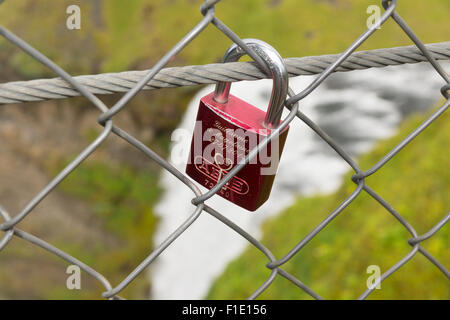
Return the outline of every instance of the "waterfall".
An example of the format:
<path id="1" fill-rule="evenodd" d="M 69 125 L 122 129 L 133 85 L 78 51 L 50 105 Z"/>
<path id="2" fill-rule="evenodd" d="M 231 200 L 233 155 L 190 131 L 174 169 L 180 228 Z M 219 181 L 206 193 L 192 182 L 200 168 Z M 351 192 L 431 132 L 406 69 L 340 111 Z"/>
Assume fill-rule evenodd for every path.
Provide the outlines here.
<path id="1" fill-rule="evenodd" d="M 441 98 L 439 89 L 444 84 L 435 71 L 427 64 L 419 64 L 368 70 L 346 73 L 334 74 L 322 85 L 300 103 L 300 109 L 323 129 L 348 152 L 355 157 L 370 150 L 376 141 L 392 136 L 403 119 L 410 113 L 425 111 L 436 104 Z M 304 124 L 298 118 L 292 122 L 270 199 L 255 212 L 249 213 L 216 195 L 206 202 L 259 240 L 261 236 L 261 225 L 268 218 L 278 214 L 291 205 L 300 197 L 319 193 L 326 194 L 335 191 L 342 182 L 342 176 L 351 169 L 341 158 Z M 151 299 L 203 299 L 213 282 L 224 270 L 229 262 L 239 256 L 249 243 L 241 236 L 205 212 L 154 262 L 150 269 L 152 288 Z M 168 172 L 163 172 L 160 182 L 165 191 L 155 210 L 160 220 L 154 239 L 155 245 L 161 242 L 196 209 L 190 202 L 194 195 L 191 190 L 181 183 Z M 233 83 L 231 93 L 258 107 L 266 108 L 270 96 L 272 80 L 261 81 Z M 198 92 L 189 105 L 179 128 L 192 132 L 200 98 L 213 90 L 213 86 L 207 86 Z M 290 85 L 295 92 L 301 91 L 313 80 L 313 76 L 290 78 Z M 177 143 L 177 147 L 183 146 L 187 151 L 190 145 L 190 138 Z M 183 173 L 186 163 L 173 163 Z"/>

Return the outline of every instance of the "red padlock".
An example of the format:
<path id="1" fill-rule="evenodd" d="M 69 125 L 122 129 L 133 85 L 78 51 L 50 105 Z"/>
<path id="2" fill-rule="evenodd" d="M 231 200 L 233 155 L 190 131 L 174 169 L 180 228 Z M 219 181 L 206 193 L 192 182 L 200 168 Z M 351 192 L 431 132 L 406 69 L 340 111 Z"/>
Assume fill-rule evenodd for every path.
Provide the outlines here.
<path id="1" fill-rule="evenodd" d="M 218 82 L 214 92 L 207 95 L 201 99 L 193 136 L 186 172 L 193 179 L 208 189 L 213 187 L 259 143 L 275 128 L 279 125 L 284 104 L 288 89 L 288 74 L 282 58 L 271 46 L 262 41 L 254 39 L 244 39 L 245 44 L 256 52 L 265 63 L 273 78 L 273 88 L 267 113 L 230 94 L 230 82 Z M 289 128 L 287 126 L 277 138 L 273 139 L 251 162 L 247 164 L 229 181 L 225 184 L 217 194 L 230 201 L 250 211 L 255 211 L 268 199 Z M 230 62 L 239 60 L 245 53 L 240 47 L 234 44 L 228 50 L 224 57 L 223 62 Z"/>

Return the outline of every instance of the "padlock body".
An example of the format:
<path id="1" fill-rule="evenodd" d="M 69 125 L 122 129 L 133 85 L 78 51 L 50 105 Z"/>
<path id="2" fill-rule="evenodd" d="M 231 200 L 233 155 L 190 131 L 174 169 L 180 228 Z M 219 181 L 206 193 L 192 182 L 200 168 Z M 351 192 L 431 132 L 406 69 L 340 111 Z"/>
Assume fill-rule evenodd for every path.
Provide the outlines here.
<path id="1" fill-rule="evenodd" d="M 242 161 L 247 154 L 271 132 L 263 125 L 266 113 L 246 102 L 230 94 L 227 103 L 223 104 L 217 103 L 213 98 L 214 92 L 201 98 L 193 135 L 186 173 L 197 182 L 208 189 L 213 187 L 235 166 Z M 247 164 L 228 182 L 216 194 L 250 211 L 256 211 L 269 197 L 283 148 L 285 143 L 289 128 L 287 126 L 278 137 L 270 142 L 251 162 Z"/>

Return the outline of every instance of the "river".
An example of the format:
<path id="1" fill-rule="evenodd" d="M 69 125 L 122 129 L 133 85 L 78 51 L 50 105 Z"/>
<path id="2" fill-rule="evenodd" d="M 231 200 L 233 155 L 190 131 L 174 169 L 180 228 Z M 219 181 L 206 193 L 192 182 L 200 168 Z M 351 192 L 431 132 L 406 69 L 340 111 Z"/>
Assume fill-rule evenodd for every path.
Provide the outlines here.
<path id="1" fill-rule="evenodd" d="M 301 101 L 300 108 L 343 147 L 348 152 L 355 157 L 370 150 L 378 140 L 392 136 L 404 118 L 414 112 L 424 112 L 435 105 L 442 98 L 439 91 L 443 82 L 428 64 L 419 64 L 334 74 L 321 86 L 309 96 Z M 215 195 L 207 203 L 257 238 L 261 238 L 261 225 L 268 218 L 278 214 L 300 197 L 319 193 L 324 194 L 333 192 L 341 185 L 343 175 L 349 171 L 349 166 L 341 159 L 303 123 L 298 118 L 292 122 L 270 199 L 254 213 L 247 212 Z M 204 212 L 195 223 L 165 251 L 149 269 L 152 284 L 151 299 L 203 299 L 213 282 L 224 270 L 229 262 L 239 256 L 247 246 L 247 240 Z M 191 190 L 165 171 L 161 176 L 160 183 L 164 190 L 164 194 L 155 210 L 160 219 L 159 226 L 154 238 L 154 243 L 159 243 L 172 232 L 193 212 L 194 208 L 189 202 L 194 196 Z M 259 107 L 266 108 L 270 94 L 272 82 L 268 80 L 234 83 L 231 93 Z M 192 131 L 200 97 L 212 91 L 212 85 L 200 90 L 190 103 L 179 128 Z M 290 85 L 296 93 L 306 87 L 313 80 L 312 76 L 303 76 L 290 79 Z M 184 149 L 189 150 L 190 138 L 181 142 Z M 177 168 L 184 172 L 185 163 L 174 163 Z M 173 150 L 179 153 L 180 141 Z M 444 64 L 447 69 L 450 64 Z"/>

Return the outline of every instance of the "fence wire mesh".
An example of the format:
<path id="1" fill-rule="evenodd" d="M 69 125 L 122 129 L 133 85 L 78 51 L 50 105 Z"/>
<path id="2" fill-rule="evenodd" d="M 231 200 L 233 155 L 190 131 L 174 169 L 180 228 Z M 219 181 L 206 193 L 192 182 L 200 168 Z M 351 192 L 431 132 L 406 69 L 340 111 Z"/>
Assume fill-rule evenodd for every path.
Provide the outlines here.
<path id="1" fill-rule="evenodd" d="M 366 183 L 365 178 L 374 174 L 446 111 L 450 103 L 450 83 L 448 75 L 426 47 L 396 11 L 397 0 L 381 0 L 385 10 L 379 19 L 379 23 L 368 29 L 362 34 L 303 91 L 295 93 L 291 90 L 285 105 L 291 112 L 274 131 L 246 156 L 244 163 L 239 164 L 211 189 L 204 193 L 184 174 L 137 139 L 114 124 L 113 119 L 116 114 L 124 109 L 131 99 L 157 75 L 167 63 L 211 24 L 242 48 L 263 69 L 265 65 L 261 58 L 215 15 L 215 5 L 221 0 L 206 0 L 201 7 L 202 19 L 168 52 L 160 59 L 148 73 L 115 104 L 110 109 L 83 85 L 45 56 L 23 40 L 1 26 L 0 34 L 5 38 L 51 70 L 68 83 L 97 108 L 101 113 L 97 121 L 104 128 L 100 135 L 71 162 L 17 214 L 12 216 L 0 205 L 0 214 L 3 220 L 0 229 L 4 233 L 0 240 L 0 251 L 5 248 L 14 236 L 21 238 L 79 267 L 102 284 L 106 290 L 101 296 L 111 299 L 122 299 L 118 294 L 152 263 L 166 248 L 191 226 L 202 213 L 206 212 L 247 240 L 252 245 L 268 258 L 267 266 L 271 271 L 270 276 L 250 295 L 249 299 L 255 299 L 272 284 L 276 277 L 280 276 L 285 278 L 315 299 L 323 299 L 319 295 L 295 276 L 283 270 L 282 266 L 291 259 L 363 192 L 367 193 L 389 212 L 411 235 L 408 242 L 412 250 L 378 278 L 373 285 L 360 295 L 358 299 L 365 299 L 373 292 L 376 286 L 399 269 L 419 253 L 425 257 L 449 279 L 450 275 L 447 268 L 422 247 L 421 243 L 436 234 L 450 219 L 450 213 L 446 213 L 444 217 L 426 233 L 419 235 L 403 216 Z M 72 172 L 102 144 L 111 133 L 123 139 L 175 176 L 182 183 L 192 190 L 195 209 L 187 219 L 115 287 L 101 274 L 93 268 L 74 257 L 41 239 L 18 228 L 17 225 Z M 298 103 L 320 86 L 329 75 L 338 69 L 361 44 L 377 31 L 377 26 L 383 24 L 390 18 L 396 22 L 444 80 L 441 92 L 446 100 L 443 105 L 387 154 L 369 169 L 363 170 L 349 154 L 299 109 Z M 288 253 L 278 259 L 259 241 L 215 209 L 204 203 L 213 196 L 247 163 L 288 125 L 295 117 L 299 118 L 337 153 L 350 167 L 354 172 L 351 180 L 356 184 L 354 191 L 345 199 L 305 237 L 298 242 Z"/>

